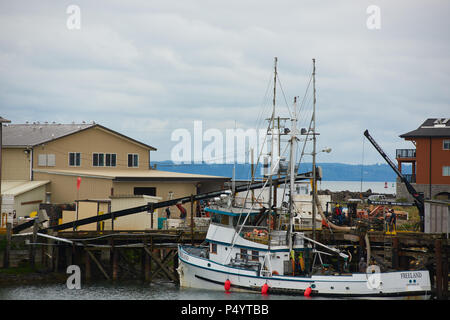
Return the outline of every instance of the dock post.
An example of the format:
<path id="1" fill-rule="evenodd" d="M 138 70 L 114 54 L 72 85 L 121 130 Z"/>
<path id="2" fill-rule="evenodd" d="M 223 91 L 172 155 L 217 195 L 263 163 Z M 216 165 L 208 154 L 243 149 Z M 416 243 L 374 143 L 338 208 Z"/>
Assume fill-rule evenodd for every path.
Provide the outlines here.
<path id="1" fill-rule="evenodd" d="M 399 239 L 398 237 L 394 237 L 392 240 L 392 268 L 394 268 L 396 270 L 400 269 L 399 268 Z"/>
<path id="2" fill-rule="evenodd" d="M 84 248 L 85 267 L 86 280 L 89 281 L 91 278 L 91 269 L 90 256 L 87 250 L 87 248 Z"/>
<path id="3" fill-rule="evenodd" d="M 191 203 L 191 243 L 193 246 L 194 242 L 194 197 L 191 193 L 190 205 Z"/>
<path id="4" fill-rule="evenodd" d="M 449 296 L 449 290 L 448 285 L 449 281 L 448 276 L 449 271 L 448 268 L 448 262 L 449 258 L 448 253 L 449 253 L 447 248 L 445 251 L 444 249 L 444 253 L 442 261 L 443 284 L 443 297 L 441 297 L 445 300 L 448 300 Z"/>
<path id="5" fill-rule="evenodd" d="M 436 274 L 436 295 L 438 299 L 442 299 L 443 295 L 442 294 L 443 288 L 442 259 L 442 240 L 440 239 L 436 239 L 435 242 L 435 254 Z"/>
<path id="6" fill-rule="evenodd" d="M 118 278 L 118 255 L 117 248 L 113 247 L 112 249 L 113 261 L 112 272 L 113 276 L 112 277 L 113 281 L 116 281 Z"/>
<path id="7" fill-rule="evenodd" d="M 35 267 L 35 259 L 36 249 L 35 244 L 37 240 L 37 235 L 38 225 L 36 220 L 35 219 L 33 226 L 33 233 L 31 239 L 29 254 L 30 266 L 33 270 Z"/>
<path id="8" fill-rule="evenodd" d="M 7 223 L 6 226 L 6 246 L 4 256 L 4 268 L 8 268 L 9 266 L 10 257 L 11 239 L 12 228 L 11 223 Z"/>

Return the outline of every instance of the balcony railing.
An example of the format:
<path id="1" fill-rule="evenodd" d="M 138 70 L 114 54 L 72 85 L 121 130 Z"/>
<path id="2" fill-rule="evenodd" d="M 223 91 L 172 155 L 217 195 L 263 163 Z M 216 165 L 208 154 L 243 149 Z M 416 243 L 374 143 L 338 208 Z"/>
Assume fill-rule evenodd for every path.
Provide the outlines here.
<path id="1" fill-rule="evenodd" d="M 396 149 L 396 158 L 415 158 L 416 156 L 416 149 Z"/>

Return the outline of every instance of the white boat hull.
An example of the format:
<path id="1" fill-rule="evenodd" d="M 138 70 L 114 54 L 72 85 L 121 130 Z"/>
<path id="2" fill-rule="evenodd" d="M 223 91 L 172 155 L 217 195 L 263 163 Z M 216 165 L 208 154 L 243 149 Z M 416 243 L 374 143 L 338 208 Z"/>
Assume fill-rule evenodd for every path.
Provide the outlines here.
<path id="1" fill-rule="evenodd" d="M 231 284 L 230 291 L 261 292 L 262 286 L 267 283 L 270 293 L 297 294 L 303 294 L 308 287 L 312 289 L 311 295 L 323 296 L 362 297 L 406 297 L 429 298 L 431 289 L 430 279 L 428 271 L 402 271 L 370 274 L 362 273 L 355 273 L 347 275 L 315 275 L 308 277 L 273 275 L 265 277 L 260 275 L 255 271 L 228 266 L 203 258 L 191 254 L 184 250 L 183 246 L 179 246 L 179 265 L 178 269 L 181 287 L 196 288 L 211 290 L 224 290 L 224 284 L 227 279 Z"/>

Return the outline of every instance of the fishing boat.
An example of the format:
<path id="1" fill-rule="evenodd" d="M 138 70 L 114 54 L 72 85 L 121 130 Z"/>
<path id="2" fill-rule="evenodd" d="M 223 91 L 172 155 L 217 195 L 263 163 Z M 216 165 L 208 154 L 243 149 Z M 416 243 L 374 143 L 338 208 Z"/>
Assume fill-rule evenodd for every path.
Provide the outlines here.
<path id="1" fill-rule="evenodd" d="M 317 201 L 316 182 L 322 173 L 315 165 L 316 148 L 315 115 L 315 60 L 313 59 L 313 76 L 314 108 L 309 129 L 298 131 L 297 126 L 295 99 L 290 129 L 283 132 L 288 132 L 289 160 L 289 171 L 286 176 L 289 180 L 289 201 L 283 202 L 280 207 L 274 206 L 270 191 L 268 202 L 262 207 L 260 199 L 262 189 L 256 198 L 238 204 L 232 190 L 228 190 L 218 197 L 205 209 L 211 218 L 204 244 L 196 246 L 190 245 L 178 245 L 178 272 L 181 287 L 244 292 L 256 292 L 266 294 L 296 294 L 310 296 L 358 297 L 365 298 L 372 297 L 429 298 L 431 290 L 430 278 L 428 270 L 383 270 L 377 265 L 366 265 L 371 262 L 368 251 L 366 261 L 362 261 L 361 268 L 358 272 L 350 271 L 351 252 L 336 245 L 327 245 L 316 240 L 316 223 L 311 223 L 312 231 L 297 230 L 294 226 L 295 210 L 294 196 L 295 182 L 298 174 L 295 157 L 300 134 L 306 135 L 313 141 L 312 196 L 312 221 L 316 221 L 317 211 L 323 218 L 327 227 L 350 231 L 352 227 L 338 227 L 327 221 Z M 264 187 L 272 188 L 272 177 L 278 173 L 280 156 L 274 157 L 275 151 L 278 147 L 272 144 L 270 172 L 265 180 Z M 280 132 L 273 124 L 268 131 L 273 137 Z M 275 118 L 275 100 L 271 120 Z M 271 140 L 280 141 L 279 136 Z M 275 81 L 276 79 L 276 59 L 275 61 Z"/>

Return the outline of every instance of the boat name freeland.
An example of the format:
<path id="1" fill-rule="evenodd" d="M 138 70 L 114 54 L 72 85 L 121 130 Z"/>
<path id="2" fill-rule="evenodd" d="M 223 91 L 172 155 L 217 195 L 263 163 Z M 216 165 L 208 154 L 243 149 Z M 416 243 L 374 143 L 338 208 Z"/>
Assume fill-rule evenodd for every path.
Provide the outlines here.
<path id="1" fill-rule="evenodd" d="M 412 278 L 421 278 L 422 276 L 423 275 L 419 272 L 407 272 L 405 273 L 401 273 L 401 278 L 403 279 L 407 278 L 405 279 Z"/>

